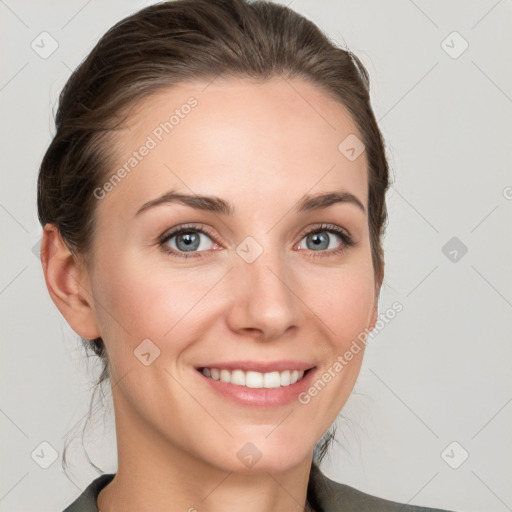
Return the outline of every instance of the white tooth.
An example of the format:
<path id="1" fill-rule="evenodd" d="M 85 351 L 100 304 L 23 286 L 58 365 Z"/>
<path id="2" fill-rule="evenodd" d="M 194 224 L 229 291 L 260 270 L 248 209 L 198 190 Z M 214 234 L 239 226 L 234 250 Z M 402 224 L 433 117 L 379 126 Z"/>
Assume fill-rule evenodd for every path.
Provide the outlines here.
<path id="1" fill-rule="evenodd" d="M 229 383 L 231 380 L 231 376 L 230 371 L 225 369 L 221 369 L 220 372 L 220 380 L 223 382 Z"/>
<path id="2" fill-rule="evenodd" d="M 206 376 L 216 380 L 240 386 L 244 386 L 252 388 L 276 388 L 293 384 L 304 377 L 305 370 L 286 370 L 282 372 L 269 372 L 264 374 L 259 372 L 253 371 L 245 372 L 239 369 L 231 371 L 226 369 L 208 368 L 203 368 L 202 373 Z"/>
<path id="3" fill-rule="evenodd" d="M 240 370 L 234 370 L 231 374 L 231 383 L 235 385 L 244 386 L 245 386 L 245 382 L 246 380 L 244 371 Z"/>
<path id="4" fill-rule="evenodd" d="M 266 388 L 275 388 L 280 387 L 280 373 L 277 371 L 273 372 L 267 373 L 264 374 L 263 383 L 263 387 Z"/>
<path id="5" fill-rule="evenodd" d="M 280 373 L 280 385 L 282 386 L 286 386 L 290 385 L 291 375 L 289 370 L 287 370 Z"/>
<path id="6" fill-rule="evenodd" d="M 252 371 L 248 371 L 247 373 L 246 371 L 246 381 L 245 385 L 248 387 L 253 388 L 262 388 L 263 386 L 263 374 L 259 372 Z"/>

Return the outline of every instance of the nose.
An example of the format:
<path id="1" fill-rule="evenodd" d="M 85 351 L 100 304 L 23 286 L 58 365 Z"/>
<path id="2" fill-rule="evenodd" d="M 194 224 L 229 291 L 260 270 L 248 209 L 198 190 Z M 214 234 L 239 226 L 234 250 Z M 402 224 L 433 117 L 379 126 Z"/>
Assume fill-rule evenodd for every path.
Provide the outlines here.
<path id="1" fill-rule="evenodd" d="M 298 327 L 301 304 L 297 289 L 298 285 L 292 269 L 275 250 L 275 254 L 266 250 L 254 261 L 249 263 L 237 255 L 234 260 L 234 267 L 228 275 L 228 292 L 232 298 L 229 303 L 228 322 L 231 329 L 239 334 L 252 336 L 257 339 L 269 341 L 277 339 Z"/>

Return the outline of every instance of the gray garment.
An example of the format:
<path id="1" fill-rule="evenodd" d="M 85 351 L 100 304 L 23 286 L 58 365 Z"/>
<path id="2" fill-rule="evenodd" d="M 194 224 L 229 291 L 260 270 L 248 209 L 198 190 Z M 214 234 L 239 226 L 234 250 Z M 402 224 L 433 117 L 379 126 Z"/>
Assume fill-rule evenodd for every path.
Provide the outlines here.
<path id="1" fill-rule="evenodd" d="M 316 464 L 312 464 L 311 472 L 308 485 L 307 496 L 309 502 L 316 512 L 450 512 L 444 510 L 407 505 L 372 496 L 349 486 L 331 480 L 322 473 Z M 98 512 L 97 499 L 99 492 L 114 478 L 115 474 L 109 473 L 100 476 L 93 481 L 74 502 L 69 505 L 63 512 Z"/>

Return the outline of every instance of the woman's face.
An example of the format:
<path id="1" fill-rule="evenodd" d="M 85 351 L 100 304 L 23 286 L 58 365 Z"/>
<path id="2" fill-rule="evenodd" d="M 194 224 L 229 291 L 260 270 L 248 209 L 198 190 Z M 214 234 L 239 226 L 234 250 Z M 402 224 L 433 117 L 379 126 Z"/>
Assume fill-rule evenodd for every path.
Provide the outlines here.
<path id="1" fill-rule="evenodd" d="M 92 262 L 84 285 L 92 295 L 95 327 L 106 345 L 110 364 L 118 436 L 142 457 L 183 457 L 232 471 L 259 470 L 284 471 L 311 457 L 314 446 L 335 419 L 352 390 L 362 362 L 363 349 L 338 371 L 333 369 L 358 335 L 374 324 L 376 317 L 376 293 L 368 228 L 367 161 L 356 137 L 363 139 L 345 108 L 313 85 L 298 79 L 275 79 L 262 83 L 234 78 L 182 84 L 145 100 L 129 118 L 112 148 L 117 162 L 95 193 L 98 199 Z M 204 368 L 224 370 L 217 381 L 199 371 Z M 325 194 L 339 194 L 343 200 L 310 200 Z M 173 199 L 172 194 L 186 195 L 185 203 Z M 294 384 L 287 384 L 306 370 L 303 378 Z M 183 233 L 170 234 L 185 225 Z"/>

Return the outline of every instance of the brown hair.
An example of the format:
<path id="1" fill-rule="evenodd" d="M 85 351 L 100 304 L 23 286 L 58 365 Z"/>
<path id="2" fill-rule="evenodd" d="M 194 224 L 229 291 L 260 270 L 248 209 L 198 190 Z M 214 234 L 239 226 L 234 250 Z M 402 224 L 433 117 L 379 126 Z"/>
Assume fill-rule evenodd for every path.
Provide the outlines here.
<path id="1" fill-rule="evenodd" d="M 149 6 L 122 20 L 106 32 L 87 57 L 72 74 L 61 92 L 55 121 L 56 133 L 43 158 L 39 171 L 37 204 L 40 224 L 54 223 L 72 252 L 87 256 L 94 235 L 96 203 L 93 191 L 104 182 L 112 163 L 111 139 L 118 125 L 143 98 L 183 81 L 220 77 L 248 77 L 263 80 L 281 76 L 306 80 L 320 88 L 347 108 L 363 137 L 368 165 L 368 219 L 375 280 L 379 291 L 384 277 L 384 262 L 381 242 L 387 219 L 385 197 L 389 182 L 384 142 L 370 103 L 368 71 L 354 54 L 333 44 L 316 25 L 287 7 L 266 1 L 226 0 L 174 0 Z M 102 339 L 89 340 L 82 338 L 83 344 L 101 358 L 104 367 L 96 386 L 109 378 L 105 349 Z M 332 434 L 327 434 L 317 446 L 318 462 L 322 459 Z"/>

